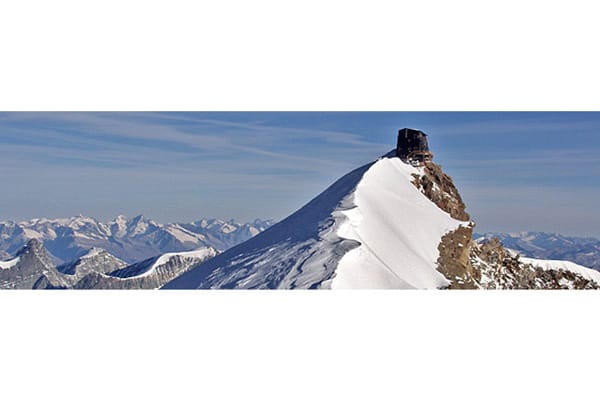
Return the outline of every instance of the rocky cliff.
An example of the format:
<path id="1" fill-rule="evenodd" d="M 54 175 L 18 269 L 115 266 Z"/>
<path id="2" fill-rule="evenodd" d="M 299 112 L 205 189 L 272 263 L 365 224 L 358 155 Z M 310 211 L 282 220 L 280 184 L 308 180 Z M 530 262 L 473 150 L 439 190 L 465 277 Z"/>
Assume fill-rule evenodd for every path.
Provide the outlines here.
<path id="1" fill-rule="evenodd" d="M 478 243 L 473 240 L 474 222 L 466 226 L 462 226 L 444 236 L 439 246 L 438 270 L 451 282 L 447 289 L 600 289 L 599 283 L 585 271 L 557 265 L 545 269 L 506 250 L 498 239 L 486 240 Z M 433 163 L 428 163 L 423 167 L 423 174 L 414 176 L 413 184 L 435 204 L 454 218 L 461 221 L 469 221 L 470 217 L 466 211 L 466 207 L 451 177 L 444 173 L 441 166 Z"/>

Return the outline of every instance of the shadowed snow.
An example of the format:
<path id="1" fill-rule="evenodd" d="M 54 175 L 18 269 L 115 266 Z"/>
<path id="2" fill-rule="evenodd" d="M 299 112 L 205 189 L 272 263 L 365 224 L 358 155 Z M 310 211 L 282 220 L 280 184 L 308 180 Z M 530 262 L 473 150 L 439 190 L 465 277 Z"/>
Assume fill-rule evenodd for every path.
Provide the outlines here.
<path id="1" fill-rule="evenodd" d="M 352 206 L 352 194 L 364 174 L 373 164 L 369 164 L 351 172 L 339 180 L 301 209 L 289 217 L 260 234 L 189 271 L 166 285 L 166 289 L 218 288 L 227 289 L 273 289 L 316 288 L 333 277 L 338 262 L 345 253 L 359 245 L 356 241 L 341 239 L 336 232 L 341 222 L 345 218 L 342 212 Z"/>

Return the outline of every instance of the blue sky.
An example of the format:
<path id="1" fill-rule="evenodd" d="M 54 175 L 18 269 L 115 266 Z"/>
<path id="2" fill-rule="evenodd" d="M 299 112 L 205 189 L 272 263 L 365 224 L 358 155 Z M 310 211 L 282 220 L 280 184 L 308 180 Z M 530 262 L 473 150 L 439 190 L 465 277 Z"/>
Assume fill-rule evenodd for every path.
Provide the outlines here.
<path id="1" fill-rule="evenodd" d="M 442 113 L 438 112 L 332 113 L 32 113 L 0 113 L 0 189 L 0 220 L 20 220 L 43 216 L 60 217 L 84 214 L 107 220 L 121 213 L 131 216 L 141 213 L 162 222 L 194 220 L 206 216 L 248 221 L 257 218 L 281 219 L 301 206 L 346 172 L 373 159 L 394 147 L 398 128 L 416 127 L 428 133 L 436 159 L 454 179 L 480 231 L 511 231 L 538 230 L 600 237 L 600 215 L 596 207 L 600 193 L 600 113 Z"/>

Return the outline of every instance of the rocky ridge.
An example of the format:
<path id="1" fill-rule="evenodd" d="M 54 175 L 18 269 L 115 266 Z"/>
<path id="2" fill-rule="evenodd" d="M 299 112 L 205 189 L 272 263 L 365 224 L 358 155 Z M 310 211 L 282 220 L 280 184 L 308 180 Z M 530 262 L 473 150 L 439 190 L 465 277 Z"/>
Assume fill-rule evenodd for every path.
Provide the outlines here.
<path id="1" fill-rule="evenodd" d="M 505 247 L 516 251 L 526 257 L 542 259 L 567 260 L 593 269 L 600 270 L 600 240 L 588 237 L 574 237 L 553 233 L 535 232 L 503 233 L 491 232 L 493 233 L 477 234 L 474 236 L 477 241 L 486 241 L 495 237 L 499 238 L 502 243 Z"/>
<path id="2" fill-rule="evenodd" d="M 522 260 L 518 254 L 512 254 L 504 248 L 499 240 L 495 238 L 481 244 L 472 243 L 471 252 L 471 262 L 478 275 L 478 288 L 485 289 L 550 289 L 554 290 L 561 289 L 600 289 L 598 282 L 588 279 L 580 274 L 566 269 L 544 269 Z"/>
<path id="3" fill-rule="evenodd" d="M 518 254 L 513 254 L 504 247 L 499 239 L 491 238 L 475 241 L 473 237 L 473 229 L 475 225 L 472 221 L 468 226 L 463 226 L 444 235 L 438 248 L 440 255 L 438 261 L 438 270 L 451 282 L 447 289 L 600 289 L 598 282 L 577 272 L 561 268 L 545 269 L 523 260 Z M 470 217 L 466 211 L 466 207 L 451 177 L 444 173 L 441 166 L 433 163 L 428 163 L 423 167 L 423 174 L 414 176 L 413 184 L 426 196 L 440 208 L 448 213 L 454 218 L 461 221 L 469 221 Z"/>

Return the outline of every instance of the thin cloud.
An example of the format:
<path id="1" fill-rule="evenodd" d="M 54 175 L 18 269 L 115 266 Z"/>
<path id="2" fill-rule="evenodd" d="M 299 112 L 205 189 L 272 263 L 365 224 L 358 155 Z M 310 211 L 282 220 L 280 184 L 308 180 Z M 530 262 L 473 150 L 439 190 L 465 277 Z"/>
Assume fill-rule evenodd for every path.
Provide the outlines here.
<path id="1" fill-rule="evenodd" d="M 594 199 L 600 195 L 594 188 L 600 186 L 600 143 L 597 133 L 600 128 L 600 114 L 522 113 L 331 113 L 322 118 L 315 113 L 0 113 L 0 185 L 6 189 L 0 202 L 2 211 L 16 217 L 34 217 L 48 214 L 71 215 L 70 210 L 95 210 L 96 214 L 110 215 L 129 210 L 131 214 L 151 209 L 153 215 L 164 220 L 188 220 L 190 216 L 214 215 L 228 218 L 283 217 L 314 196 L 340 176 L 390 150 L 395 142 L 395 129 L 405 125 L 420 128 L 429 133 L 436 157 L 457 183 L 471 210 L 476 210 L 479 221 L 489 221 L 502 210 L 507 223 L 535 223 L 519 210 L 536 210 L 541 200 L 547 215 L 566 212 L 558 202 L 570 199 L 589 214 L 595 212 Z M 591 219 L 570 212 L 583 231 L 593 231 Z M 507 214 L 512 209 L 523 221 Z M 34 197 L 44 191 L 43 199 Z"/>

